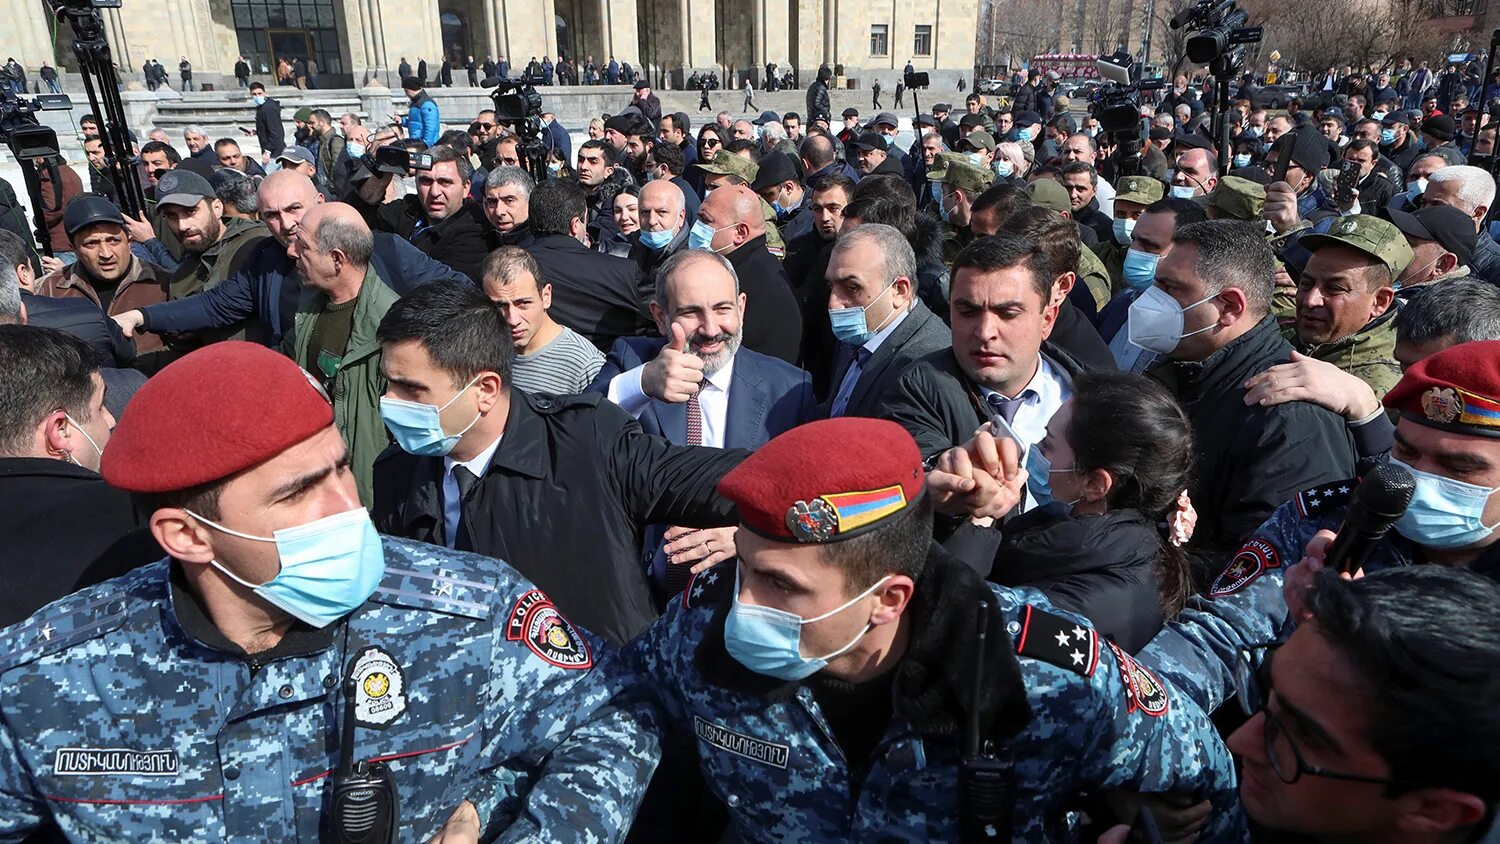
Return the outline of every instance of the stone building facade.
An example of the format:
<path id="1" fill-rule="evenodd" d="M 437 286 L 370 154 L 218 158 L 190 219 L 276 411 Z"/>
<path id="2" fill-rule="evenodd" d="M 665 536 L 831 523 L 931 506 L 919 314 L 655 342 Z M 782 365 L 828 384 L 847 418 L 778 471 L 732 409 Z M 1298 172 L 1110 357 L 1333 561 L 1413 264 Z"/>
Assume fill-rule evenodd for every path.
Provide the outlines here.
<path id="1" fill-rule="evenodd" d="M 233 86 L 232 67 L 240 53 L 249 57 L 254 78 L 266 79 L 280 57 L 312 56 L 318 63 L 323 87 L 349 87 L 375 75 L 391 83 L 403 57 L 414 66 L 424 58 L 433 79 L 445 54 L 458 60 L 454 84 L 464 85 L 463 58 L 507 57 L 518 72 L 532 58 L 570 56 L 581 63 L 589 55 L 602 65 L 611 56 L 645 71 L 656 86 L 679 88 L 692 71 L 715 71 L 727 85 L 748 75 L 759 84 L 769 63 L 797 72 L 804 86 L 823 62 L 840 68 L 845 85 L 867 87 L 876 78 L 890 91 L 907 62 L 933 74 L 934 89 L 972 74 L 979 0 L 123 0 L 123 8 L 101 12 L 122 78 L 139 80 L 141 65 L 150 57 L 165 65 L 176 88 L 178 62 L 185 56 L 193 65 L 195 82 Z M 32 71 L 45 59 L 65 70 L 73 65 L 69 27 L 52 22 L 43 0 L 9 0 L 19 14 L 0 30 L 0 57 L 13 55 Z"/>

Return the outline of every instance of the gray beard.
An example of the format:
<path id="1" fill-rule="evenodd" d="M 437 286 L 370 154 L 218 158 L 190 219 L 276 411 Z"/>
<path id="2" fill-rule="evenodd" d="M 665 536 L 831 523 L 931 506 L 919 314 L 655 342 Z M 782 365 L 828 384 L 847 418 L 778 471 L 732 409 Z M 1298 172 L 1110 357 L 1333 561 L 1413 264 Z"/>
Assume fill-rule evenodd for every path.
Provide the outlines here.
<path id="1" fill-rule="evenodd" d="M 715 374 L 730 362 L 742 344 L 742 331 L 730 336 L 722 350 L 712 355 L 705 356 L 695 351 L 691 352 L 696 356 L 700 357 L 704 364 L 703 369 L 704 377 L 707 378 Z"/>

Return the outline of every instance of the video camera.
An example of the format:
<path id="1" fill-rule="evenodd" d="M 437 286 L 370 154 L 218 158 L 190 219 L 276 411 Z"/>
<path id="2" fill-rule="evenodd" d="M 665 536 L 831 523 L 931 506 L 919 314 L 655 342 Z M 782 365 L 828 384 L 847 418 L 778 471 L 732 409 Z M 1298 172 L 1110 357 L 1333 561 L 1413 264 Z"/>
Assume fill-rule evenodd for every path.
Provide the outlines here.
<path id="1" fill-rule="evenodd" d="M 528 81 L 517 83 L 510 80 L 492 77 L 483 80 L 482 85 L 486 87 L 495 86 L 490 95 L 493 102 L 497 123 L 509 127 L 521 140 L 518 150 L 522 168 L 528 171 L 535 181 L 540 182 L 547 178 L 545 157 L 547 149 L 541 139 L 543 128 L 540 118 L 542 113 L 542 97 Z"/>
<path id="2" fill-rule="evenodd" d="M 1143 119 L 1141 113 L 1140 92 L 1160 90 L 1166 85 L 1162 78 L 1139 80 L 1140 66 L 1129 53 L 1121 51 L 1097 59 L 1097 69 L 1103 83 L 1090 99 L 1089 106 L 1090 115 L 1099 121 L 1101 131 L 1106 137 L 1106 142 L 1117 148 L 1113 154 L 1118 173 L 1122 176 L 1135 175 L 1138 171 L 1143 130 Z"/>
<path id="3" fill-rule="evenodd" d="M 56 131 L 41 125 L 35 115 L 38 111 L 69 110 L 73 107 L 70 98 L 65 94 L 44 94 L 29 98 L 18 95 L 7 88 L 0 92 L 0 141 L 6 144 L 18 161 L 31 161 L 39 158 L 56 164 L 61 157 Z"/>
<path id="4" fill-rule="evenodd" d="M 433 156 L 427 152 L 415 152 L 397 143 L 392 143 L 380 147 L 364 156 L 364 164 L 373 173 L 386 173 L 397 176 L 405 176 L 413 170 L 424 171 L 431 170 L 433 165 Z"/>
<path id="5" fill-rule="evenodd" d="M 1196 64 L 1211 64 L 1226 58 L 1231 72 L 1236 72 L 1243 63 L 1243 45 L 1261 41 L 1264 29 L 1259 26 L 1247 27 L 1248 13 L 1238 8 L 1235 0 L 1200 0 L 1197 4 L 1178 13 L 1168 24 L 1173 30 L 1189 26 L 1193 29 L 1186 40 L 1185 51 L 1187 59 Z"/>
<path id="6" fill-rule="evenodd" d="M 905 88 L 909 90 L 918 89 L 927 89 L 930 85 L 930 76 L 928 72 L 915 71 L 904 75 L 903 83 Z"/>

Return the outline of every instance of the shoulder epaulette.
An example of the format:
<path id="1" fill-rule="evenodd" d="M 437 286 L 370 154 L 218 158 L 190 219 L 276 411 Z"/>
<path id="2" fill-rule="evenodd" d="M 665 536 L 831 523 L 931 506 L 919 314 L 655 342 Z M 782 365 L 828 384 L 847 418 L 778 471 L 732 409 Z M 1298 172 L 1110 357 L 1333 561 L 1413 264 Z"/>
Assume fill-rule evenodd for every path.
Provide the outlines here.
<path id="1" fill-rule="evenodd" d="M 733 566 L 737 563 L 730 558 L 692 576 L 682 592 L 681 600 L 684 610 L 714 605 L 727 589 L 732 589 L 735 581 Z"/>
<path id="2" fill-rule="evenodd" d="M 479 555 L 455 551 L 423 543 L 390 537 L 382 537 L 386 552 L 386 571 L 371 600 L 381 603 L 415 608 L 479 619 L 490 618 L 499 585 L 499 562 Z"/>
<path id="3" fill-rule="evenodd" d="M 9 670 L 100 636 L 120 627 L 128 616 L 132 602 L 140 590 L 165 589 L 169 562 L 161 561 L 137 569 L 129 574 L 83 590 L 56 601 L 38 611 L 25 621 L 0 631 L 0 673 Z"/>
<path id="4" fill-rule="evenodd" d="M 1358 479 L 1348 479 L 1322 485 L 1300 492 L 1295 498 L 1295 505 L 1300 516 L 1306 518 L 1319 516 L 1343 506 L 1348 500 L 1358 483 Z"/>
<path id="5" fill-rule="evenodd" d="M 1028 604 L 1021 608 L 1019 621 L 1021 629 L 1013 638 L 1018 655 L 1047 662 L 1086 677 L 1091 676 L 1097 667 L 1100 656 L 1100 638 L 1092 626 L 1059 616 Z"/>

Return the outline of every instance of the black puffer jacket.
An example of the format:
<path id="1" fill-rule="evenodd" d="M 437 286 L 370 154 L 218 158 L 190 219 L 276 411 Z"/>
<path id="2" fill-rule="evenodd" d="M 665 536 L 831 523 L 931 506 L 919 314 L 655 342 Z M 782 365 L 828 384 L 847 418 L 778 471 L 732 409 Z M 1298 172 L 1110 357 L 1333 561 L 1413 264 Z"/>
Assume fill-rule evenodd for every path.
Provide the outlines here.
<path id="1" fill-rule="evenodd" d="M 1000 530 L 980 528 L 967 522 L 950 536 L 943 546 L 978 570 L 988 569 L 988 580 L 1007 586 L 1040 588 L 1057 606 L 1085 615 L 1100 632 L 1133 655 L 1145 646 L 1165 623 L 1158 593 L 1157 562 L 1163 548 L 1157 527 L 1137 510 L 1121 510 L 1099 515 L 1075 517 L 1061 503 L 1052 503 L 1008 520 Z"/>

